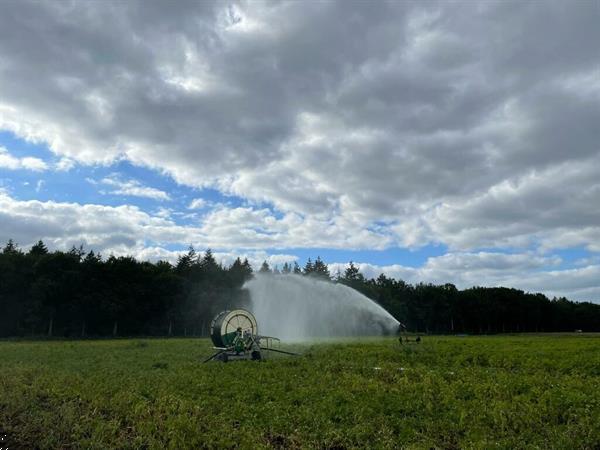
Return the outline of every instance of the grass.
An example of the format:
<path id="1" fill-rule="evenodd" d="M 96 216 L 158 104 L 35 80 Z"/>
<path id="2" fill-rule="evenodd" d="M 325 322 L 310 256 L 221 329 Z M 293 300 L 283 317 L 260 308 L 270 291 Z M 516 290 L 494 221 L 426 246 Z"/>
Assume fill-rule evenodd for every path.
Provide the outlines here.
<path id="1" fill-rule="evenodd" d="M 0 436 L 5 433 L 11 448 L 270 448 L 534 448 L 600 449 L 600 336 L 538 336 L 466 337 L 426 337 L 422 343 L 401 346 L 393 339 L 330 342 L 289 348 L 304 351 L 304 357 L 277 357 L 264 362 L 199 363 L 200 359 L 211 354 L 209 341 L 191 339 L 24 342 L 0 341 Z"/>

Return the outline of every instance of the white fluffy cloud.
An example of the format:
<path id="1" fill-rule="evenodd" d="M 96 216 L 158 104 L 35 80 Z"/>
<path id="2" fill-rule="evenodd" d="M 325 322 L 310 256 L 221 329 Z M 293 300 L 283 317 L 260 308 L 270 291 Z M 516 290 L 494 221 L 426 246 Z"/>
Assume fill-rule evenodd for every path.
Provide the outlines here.
<path id="1" fill-rule="evenodd" d="M 248 252 L 212 252 L 216 262 L 226 267 L 230 266 L 239 257 L 242 261 L 246 258 L 254 269 L 258 271 L 264 260 L 273 268 L 277 267 L 281 268 L 286 261 L 289 265 L 299 258 L 293 255 L 276 253 L 270 254 L 264 251 L 252 251 Z M 119 256 L 134 255 L 137 259 L 152 261 L 168 261 L 175 265 L 180 255 L 187 253 L 185 250 L 179 251 L 172 251 L 156 246 L 146 246 L 132 247 L 125 245 L 120 245 L 110 249 L 107 253 Z M 196 253 L 204 254 L 199 249 Z"/>
<path id="2" fill-rule="evenodd" d="M 25 201 L 15 199 L 0 190 L 0 237 L 11 238 L 26 247 L 42 238 L 54 247 L 63 248 L 81 244 L 105 252 L 140 254 L 142 248 L 149 247 L 149 254 L 159 254 L 158 246 L 170 244 L 187 245 L 192 244 L 199 249 L 208 248 L 223 250 L 233 254 L 264 254 L 264 249 L 299 247 L 341 247 L 359 245 L 358 239 L 370 240 L 374 246 L 378 240 L 376 233 L 356 231 L 360 236 L 353 236 L 350 230 L 343 230 L 340 224 L 303 218 L 294 214 L 277 217 L 267 209 L 257 210 L 247 207 L 232 208 L 221 206 L 207 214 L 195 225 L 178 225 L 171 217 L 171 211 L 160 207 L 153 215 L 131 205 L 112 206 L 31 200 Z M 313 235 L 323 235 L 321 240 L 313 241 Z M 264 255 L 251 258 L 269 259 Z M 290 256 L 289 262 L 297 257 Z"/>
<path id="3" fill-rule="evenodd" d="M 17 201 L 4 192 L 0 191 L 0 236 L 9 236 L 26 249 L 40 238 L 52 248 L 66 249 L 83 244 L 87 248 L 105 254 L 113 254 L 117 256 L 132 255 L 145 260 L 157 260 L 162 259 L 174 262 L 182 252 L 164 249 L 165 244 L 194 245 L 199 251 L 210 247 L 232 249 L 227 251 L 216 251 L 214 255 L 218 261 L 226 265 L 232 264 L 236 257 L 247 258 L 254 267 L 258 267 L 265 259 L 271 266 L 282 265 L 286 262 L 291 263 L 297 260 L 297 256 L 283 253 L 268 253 L 263 250 L 249 250 L 243 251 L 233 250 L 220 235 L 210 235 L 211 227 L 205 228 L 189 226 L 179 226 L 163 214 L 150 215 L 136 207 L 126 205 L 113 207 L 100 205 L 31 201 Z M 246 240 L 240 238 L 237 247 L 255 247 L 252 239 Z M 282 228 L 282 234 L 290 231 Z"/>
<path id="4" fill-rule="evenodd" d="M 36 171 L 43 171 L 48 168 L 47 164 L 42 160 L 38 158 L 32 157 L 28 157 L 18 158 L 11 155 L 5 147 L 0 146 L 0 168 L 12 170 L 18 170 L 20 169 Z"/>
<path id="5" fill-rule="evenodd" d="M 201 198 L 196 198 L 192 199 L 188 206 L 188 209 L 201 209 L 208 205 L 207 201 Z"/>
<path id="6" fill-rule="evenodd" d="M 223 265 L 227 266 L 233 263 L 235 259 L 239 257 L 242 260 L 247 259 L 254 269 L 257 271 L 265 260 L 271 268 L 280 268 L 286 263 L 291 264 L 298 259 L 297 256 L 283 253 L 270 254 L 263 251 L 252 251 L 250 252 L 215 252 L 214 255 L 216 260 Z"/>
<path id="7" fill-rule="evenodd" d="M 267 208 L 257 209 L 250 207 L 241 207 L 231 208 L 221 206 L 211 211 L 204 217 L 201 229 L 207 235 L 211 236 L 212 241 L 217 243 L 216 247 L 252 248 L 382 248 L 390 242 L 388 237 L 374 230 L 367 230 L 341 218 L 331 219 L 300 215 L 296 213 L 286 213 L 279 217 Z"/>
<path id="8" fill-rule="evenodd" d="M 429 258 L 423 266 L 416 268 L 399 265 L 380 266 L 372 264 L 360 263 L 355 264 L 367 278 L 375 278 L 381 274 L 415 284 L 422 282 L 438 284 L 451 283 L 462 289 L 474 286 L 510 286 L 532 292 L 541 292 L 549 296 L 564 296 L 576 300 L 587 300 L 600 298 L 600 288 L 597 281 L 600 274 L 600 264 L 592 263 L 574 269 L 557 269 L 561 259 L 555 256 L 541 256 L 528 253 L 512 254 L 481 252 L 474 253 L 462 252 L 446 254 L 442 256 Z M 330 272 L 343 274 L 348 263 L 329 264 Z"/>
<path id="9" fill-rule="evenodd" d="M 108 193 L 114 195 L 140 197 L 150 198 L 156 200 L 171 200 L 170 196 L 165 192 L 158 189 L 146 186 L 137 180 L 131 179 L 125 180 L 115 175 L 112 175 L 97 181 L 88 178 L 88 182 L 92 184 L 108 186 L 112 188 Z"/>
<path id="10" fill-rule="evenodd" d="M 0 193 L 0 235 L 13 239 L 24 246 L 30 245 L 38 239 L 42 239 L 53 247 L 63 248 L 83 244 L 87 247 L 102 251 L 109 251 L 119 246 L 129 247 L 135 250 L 143 246 L 146 240 L 160 244 L 172 242 L 191 242 L 192 238 L 200 242 L 203 238 L 198 229 L 181 227 L 166 219 L 156 216 L 152 216 L 133 206 L 124 205 L 115 207 L 91 204 L 82 205 L 77 203 L 42 202 L 37 200 L 23 201 L 15 200 L 5 193 Z"/>

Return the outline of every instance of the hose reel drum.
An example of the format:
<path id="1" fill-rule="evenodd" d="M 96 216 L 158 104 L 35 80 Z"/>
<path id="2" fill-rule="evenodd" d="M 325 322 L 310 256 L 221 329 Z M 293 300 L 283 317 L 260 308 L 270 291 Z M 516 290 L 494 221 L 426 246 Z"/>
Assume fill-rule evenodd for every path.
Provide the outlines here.
<path id="1" fill-rule="evenodd" d="M 279 339 L 271 336 L 262 336 L 258 334 L 258 327 L 256 319 L 253 314 L 246 310 L 242 309 L 230 310 L 219 313 L 213 320 L 210 327 L 210 336 L 216 353 L 204 361 L 205 362 L 215 359 L 225 362 L 237 359 L 246 359 L 259 360 L 263 359 L 262 352 L 263 350 L 293 355 L 298 354 L 273 348 L 273 342 L 279 342 Z"/>
<path id="2" fill-rule="evenodd" d="M 253 335 L 258 335 L 258 328 L 256 318 L 249 312 L 242 309 L 238 309 L 230 311 L 223 311 L 216 316 L 211 323 L 210 332 L 211 339 L 215 347 L 224 348 L 232 345 L 238 333 L 238 329 L 241 329 L 242 334 L 249 332 Z"/>

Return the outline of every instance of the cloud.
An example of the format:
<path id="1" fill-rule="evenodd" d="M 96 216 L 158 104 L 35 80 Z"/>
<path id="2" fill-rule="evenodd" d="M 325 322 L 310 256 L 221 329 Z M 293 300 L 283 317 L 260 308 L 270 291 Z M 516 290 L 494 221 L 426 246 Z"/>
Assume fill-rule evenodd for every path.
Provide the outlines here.
<path id="1" fill-rule="evenodd" d="M 264 251 L 254 251 L 250 252 L 215 252 L 214 255 L 216 260 L 225 266 L 231 265 L 238 256 L 242 260 L 247 259 L 255 271 L 259 270 L 264 260 L 267 261 L 271 268 L 278 267 L 280 270 L 284 263 L 292 264 L 293 262 L 298 260 L 298 256 L 281 253 L 268 253 Z"/>
<path id="2" fill-rule="evenodd" d="M 43 141 L 66 162 L 105 163 L 121 158 L 171 174 L 177 182 L 193 186 L 212 186 L 255 202 L 271 204 L 282 212 L 354 224 L 363 230 L 384 222 L 389 224 L 388 237 L 378 244 L 412 246 L 441 241 L 466 249 L 480 246 L 527 245 L 543 234 L 544 247 L 563 246 L 559 236 L 584 229 L 587 214 L 572 215 L 568 227 L 527 217 L 515 227 L 504 225 L 514 216 L 537 207 L 533 197 L 506 205 L 490 230 L 478 227 L 479 214 L 465 215 L 459 236 L 445 231 L 456 226 L 449 212 L 468 204 L 475 208 L 486 202 L 500 185 L 520 183 L 532 174 L 557 172 L 564 164 L 584 167 L 598 157 L 600 110 L 595 80 L 599 69 L 595 42 L 600 41 L 596 8 L 587 2 L 570 8 L 557 1 L 546 5 L 493 3 L 474 7 L 471 3 L 381 4 L 377 8 L 339 3 L 304 5 L 292 2 L 258 4 L 205 2 L 167 9 L 156 2 L 127 2 L 107 10 L 94 3 L 40 4 L 23 1 L 4 8 L 0 46 L 4 61 L 0 73 L 0 126 L 34 142 Z M 537 181 L 549 202 L 562 202 L 563 192 L 549 175 Z M 164 200 L 167 195 L 133 186 L 120 190 Z M 574 192 L 590 190 L 590 177 L 572 178 Z M 592 248 L 595 231 L 581 238 Z"/>
<path id="3" fill-rule="evenodd" d="M 258 270 L 264 261 L 267 261 L 269 265 L 273 268 L 277 266 L 280 268 L 285 262 L 292 263 L 298 259 L 296 256 L 287 254 L 270 254 L 263 251 L 241 252 L 218 252 L 213 252 L 213 256 L 217 262 L 225 267 L 229 267 L 238 257 L 242 260 L 247 259 L 254 270 Z M 168 250 L 159 246 L 137 247 L 132 247 L 125 245 L 112 247 L 107 253 L 117 256 L 125 256 L 132 255 L 141 260 L 152 261 L 167 261 L 172 264 L 176 264 L 179 257 L 187 252 L 187 250 Z M 204 254 L 203 250 L 198 249 L 196 253 Z"/>
<path id="4" fill-rule="evenodd" d="M 597 243 L 600 236 L 600 210 L 594 206 L 600 196 L 600 181 L 597 172 L 600 162 L 600 155 L 578 161 L 569 161 L 538 171 L 532 171 L 516 179 L 503 181 L 464 202 L 447 202 L 436 207 L 425 216 L 430 235 L 441 241 L 458 248 L 501 246 L 526 247 L 537 244 L 543 249 L 585 246 L 592 251 L 600 250 Z"/>
<path id="5" fill-rule="evenodd" d="M 173 212 L 173 210 L 169 208 L 167 208 L 159 207 L 155 213 L 156 216 L 163 218 L 170 218 Z"/>
<path id="6" fill-rule="evenodd" d="M 125 205 L 111 207 L 100 205 L 57 202 L 51 201 L 41 202 L 36 200 L 22 201 L 14 199 L 4 192 L 0 192 L 0 238 L 5 241 L 11 238 L 25 246 L 29 246 L 39 238 L 56 248 L 66 248 L 83 243 L 86 247 L 103 252 L 110 251 L 120 247 L 130 248 L 132 252 L 144 247 L 146 241 L 161 245 L 174 242 L 188 242 L 205 240 L 197 228 L 184 228 L 167 219 L 156 216 L 152 216 L 133 206 Z"/>
<path id="7" fill-rule="evenodd" d="M 268 208 L 256 209 L 252 207 L 230 207 L 220 206 L 204 215 L 201 231 L 210 237 L 217 247 L 246 248 L 258 249 L 265 248 L 341 248 L 352 249 L 383 248 L 389 242 L 389 238 L 376 230 L 365 230 L 350 222 L 339 218 L 335 220 L 305 216 L 294 213 L 288 213 L 281 215 L 276 214 Z"/>
<path id="8" fill-rule="evenodd" d="M 188 209 L 201 209 L 208 205 L 208 202 L 204 199 L 200 198 L 196 198 L 192 200 L 188 206 Z"/>
<path id="9" fill-rule="evenodd" d="M 0 191 L 0 241 L 5 242 L 12 238 L 26 249 L 41 238 L 51 248 L 65 249 L 82 244 L 87 248 L 106 255 L 113 254 L 117 256 L 132 255 L 140 259 L 155 261 L 161 259 L 175 262 L 178 256 L 186 251 L 168 250 L 164 247 L 171 244 L 186 246 L 191 243 L 200 251 L 206 248 L 219 248 L 220 237 L 207 235 L 202 228 L 176 225 L 162 209 L 154 216 L 144 212 L 137 207 L 128 205 L 108 206 L 86 204 L 31 201 L 21 201 L 13 199 L 5 191 Z M 283 253 L 275 253 L 262 250 L 239 251 L 233 249 L 213 252 L 217 261 L 225 265 L 231 264 L 236 257 L 247 258 L 254 267 L 258 268 L 264 259 L 273 266 L 297 260 L 297 256 Z"/>
<path id="10" fill-rule="evenodd" d="M 382 274 L 414 284 L 422 282 L 438 284 L 452 283 L 461 289 L 477 286 L 498 286 L 513 287 L 530 292 L 542 292 L 550 298 L 564 296 L 572 300 L 597 301 L 600 297 L 600 288 L 597 282 L 600 271 L 600 265 L 594 262 L 572 269 L 557 269 L 561 261 L 558 256 L 541 256 L 528 253 L 515 254 L 480 252 L 475 253 L 465 252 L 458 252 L 430 258 L 420 267 L 410 267 L 399 265 L 380 266 L 373 264 L 359 263 L 355 264 L 367 278 L 375 278 Z M 348 263 L 334 263 L 329 265 L 330 272 L 343 274 Z"/>
<path id="11" fill-rule="evenodd" d="M 524 273 L 556 266 L 560 263 L 560 258 L 535 255 L 529 253 L 513 254 L 485 252 L 457 252 L 429 258 L 423 266 L 417 268 L 398 265 L 381 266 L 363 263 L 355 263 L 367 278 L 375 278 L 381 273 L 413 283 L 426 282 L 441 284 L 452 282 L 461 287 L 470 287 L 483 282 L 489 285 L 500 282 L 508 274 Z M 348 263 L 332 263 L 330 268 L 343 274 Z"/>
<path id="12" fill-rule="evenodd" d="M 187 245 L 192 244 L 198 248 L 211 248 L 233 253 L 264 252 L 268 249 L 280 249 L 294 247 L 322 248 L 326 245 L 343 248 L 356 246 L 366 248 L 377 244 L 379 237 L 376 233 L 349 229 L 343 224 L 304 218 L 294 214 L 278 217 L 268 209 L 255 210 L 249 207 L 232 208 L 221 206 L 209 212 L 193 225 L 179 225 L 173 219 L 176 215 L 170 209 L 160 208 L 153 214 L 131 205 L 110 206 L 35 200 L 24 201 L 13 198 L 6 192 L 0 190 L 0 241 L 12 238 L 24 245 L 30 245 L 40 238 L 59 248 L 65 248 L 82 243 L 97 250 L 127 253 L 127 247 L 134 253 L 139 253 L 141 248 L 166 246 L 170 244 Z"/>
<path id="13" fill-rule="evenodd" d="M 38 172 L 46 170 L 48 167 L 46 163 L 41 159 L 33 157 L 28 157 L 18 158 L 11 155 L 5 147 L 0 146 L 0 168 L 11 170 L 29 170 Z"/>
<path id="14" fill-rule="evenodd" d="M 561 2 L 418 3 L 380 2 L 376 8 L 363 3 L 331 2 L 298 3 L 196 2 L 167 5 L 152 1 L 121 2 L 108 9 L 96 2 L 40 3 L 25 0 L 4 5 L 0 21 L 0 127 L 32 142 L 45 143 L 58 159 L 57 170 L 67 170 L 74 164 L 108 164 L 123 160 L 158 171 L 187 186 L 212 188 L 244 199 L 244 208 L 210 206 L 192 235 L 223 248 L 364 248 L 417 247 L 431 243 L 443 243 L 454 254 L 476 254 L 481 248 L 545 252 L 574 246 L 600 252 L 599 183 L 595 168 L 600 164 L 600 111 L 598 7 L 591 1 L 572 5 Z M 169 200 L 169 194 L 136 181 L 109 178 L 101 182 L 117 194 Z M 4 166 L 16 163 L 5 154 Z"/>
<path id="15" fill-rule="evenodd" d="M 62 157 L 55 165 L 56 170 L 60 171 L 67 172 L 72 169 L 72 168 L 75 167 L 76 162 L 68 158 Z"/>
<path id="16" fill-rule="evenodd" d="M 162 201 L 171 199 L 169 195 L 165 192 L 151 187 L 145 186 L 140 182 L 134 179 L 124 180 L 117 175 L 113 174 L 98 181 L 87 179 L 91 184 L 104 185 L 115 188 L 107 192 L 110 194 L 126 196 L 143 197 Z"/>

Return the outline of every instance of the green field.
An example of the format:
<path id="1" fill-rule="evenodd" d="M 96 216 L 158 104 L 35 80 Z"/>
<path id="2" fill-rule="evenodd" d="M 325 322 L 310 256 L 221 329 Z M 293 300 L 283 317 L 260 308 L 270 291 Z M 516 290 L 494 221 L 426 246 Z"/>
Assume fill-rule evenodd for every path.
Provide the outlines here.
<path id="1" fill-rule="evenodd" d="M 540 448 L 600 448 L 600 336 L 536 336 L 470 337 L 426 337 L 422 343 L 400 346 L 395 339 L 332 342 L 285 348 L 304 351 L 303 357 L 278 357 L 264 362 L 198 363 L 201 358 L 211 354 L 209 340 L 176 339 L 28 342 L 0 341 L 0 426 L 11 448 L 264 448 Z"/>

